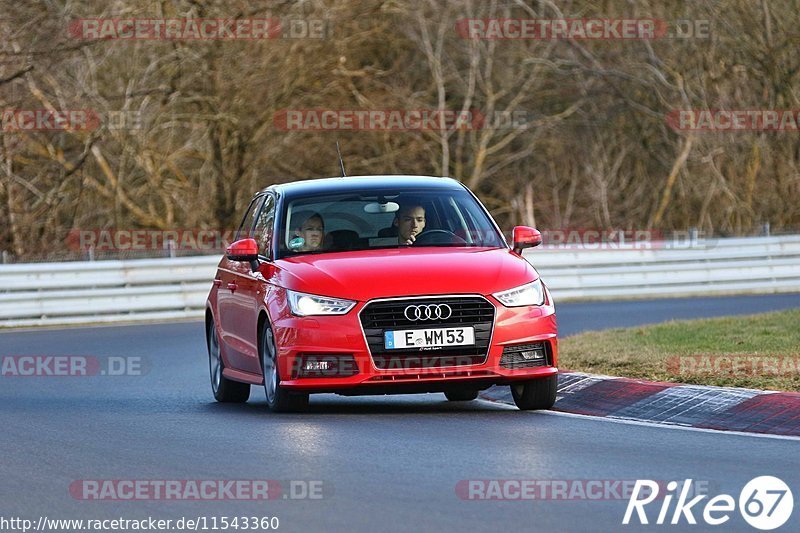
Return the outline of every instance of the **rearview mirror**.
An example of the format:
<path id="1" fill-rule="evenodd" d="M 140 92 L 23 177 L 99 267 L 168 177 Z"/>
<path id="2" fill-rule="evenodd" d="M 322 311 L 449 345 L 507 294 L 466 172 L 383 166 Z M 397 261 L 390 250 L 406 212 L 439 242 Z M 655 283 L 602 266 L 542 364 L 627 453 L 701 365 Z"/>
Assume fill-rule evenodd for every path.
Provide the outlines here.
<path id="1" fill-rule="evenodd" d="M 395 202 L 387 202 L 383 203 L 377 202 L 372 202 L 364 205 L 364 211 L 369 214 L 386 213 L 393 213 L 399 210 L 399 204 Z"/>
<path id="2" fill-rule="evenodd" d="M 542 243 L 542 237 L 540 232 L 535 228 L 524 226 L 517 226 L 513 228 L 513 248 L 516 253 L 521 254 L 523 249 L 527 248 L 536 247 Z"/>

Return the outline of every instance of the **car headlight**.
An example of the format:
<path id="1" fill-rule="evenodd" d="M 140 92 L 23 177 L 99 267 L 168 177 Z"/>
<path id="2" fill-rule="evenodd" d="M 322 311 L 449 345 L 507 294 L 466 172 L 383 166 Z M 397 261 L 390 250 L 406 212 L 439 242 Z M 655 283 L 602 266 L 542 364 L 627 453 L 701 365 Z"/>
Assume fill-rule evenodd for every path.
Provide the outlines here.
<path id="1" fill-rule="evenodd" d="M 355 306 L 356 302 L 350 300 L 327 297 L 287 290 L 288 300 L 290 309 L 293 314 L 299 316 L 334 315 L 342 315 L 347 313 Z"/>
<path id="2" fill-rule="evenodd" d="M 512 289 L 493 294 L 494 297 L 504 305 L 508 307 L 531 306 L 538 306 L 543 305 L 545 298 L 545 292 L 540 278 L 535 281 Z"/>

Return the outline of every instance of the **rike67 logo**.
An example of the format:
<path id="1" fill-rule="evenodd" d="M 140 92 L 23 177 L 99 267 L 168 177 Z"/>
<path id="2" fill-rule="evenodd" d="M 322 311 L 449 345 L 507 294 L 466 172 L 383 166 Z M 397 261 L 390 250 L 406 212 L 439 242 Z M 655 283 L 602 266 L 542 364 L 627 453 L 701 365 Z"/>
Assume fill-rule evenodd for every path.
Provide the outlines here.
<path id="1" fill-rule="evenodd" d="M 652 513 L 649 517 L 645 507 L 657 500 L 661 505 L 654 523 L 660 525 L 668 523 L 674 525 L 683 523 L 697 525 L 696 512 L 705 523 L 712 526 L 722 525 L 729 521 L 737 508 L 737 502 L 732 495 L 722 494 L 712 497 L 702 505 L 698 505 L 709 496 L 702 494 L 689 499 L 692 492 L 692 479 L 686 479 L 681 487 L 677 481 L 672 481 L 667 484 L 665 494 L 659 494 L 660 484 L 652 480 L 637 480 L 630 498 L 622 523 L 626 525 L 638 522 L 646 526 L 653 518 Z M 774 530 L 787 522 L 793 512 L 793 495 L 787 484 L 777 477 L 769 476 L 760 476 L 749 481 L 740 492 L 738 499 L 738 511 L 749 525 L 760 530 Z M 673 499 L 677 501 L 672 509 Z"/>

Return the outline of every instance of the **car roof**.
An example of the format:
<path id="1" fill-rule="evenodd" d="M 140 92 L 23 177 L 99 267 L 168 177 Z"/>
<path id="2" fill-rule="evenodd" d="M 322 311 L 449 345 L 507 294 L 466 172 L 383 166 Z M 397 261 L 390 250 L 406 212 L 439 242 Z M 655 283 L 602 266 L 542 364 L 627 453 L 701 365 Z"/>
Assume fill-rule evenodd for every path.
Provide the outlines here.
<path id="1" fill-rule="evenodd" d="M 446 177 L 441 177 L 406 175 L 374 175 L 372 176 L 357 176 L 311 179 L 271 185 L 260 192 L 273 191 L 290 197 L 297 196 L 305 196 L 311 194 L 333 194 L 350 192 L 356 190 L 361 191 L 376 190 L 390 188 L 416 188 L 428 190 L 451 190 L 464 189 L 458 180 Z"/>

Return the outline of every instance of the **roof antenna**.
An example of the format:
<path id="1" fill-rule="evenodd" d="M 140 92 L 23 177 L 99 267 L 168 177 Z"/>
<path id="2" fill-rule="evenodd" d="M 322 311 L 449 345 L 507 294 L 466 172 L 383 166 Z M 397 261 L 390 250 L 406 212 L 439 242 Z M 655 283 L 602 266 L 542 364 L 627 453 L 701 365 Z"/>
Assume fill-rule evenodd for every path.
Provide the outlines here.
<path id="1" fill-rule="evenodd" d="M 345 169 L 344 165 L 339 146 L 339 143 L 337 139 L 336 144 L 337 152 L 339 159 L 341 169 L 342 177 L 346 177 Z"/>

